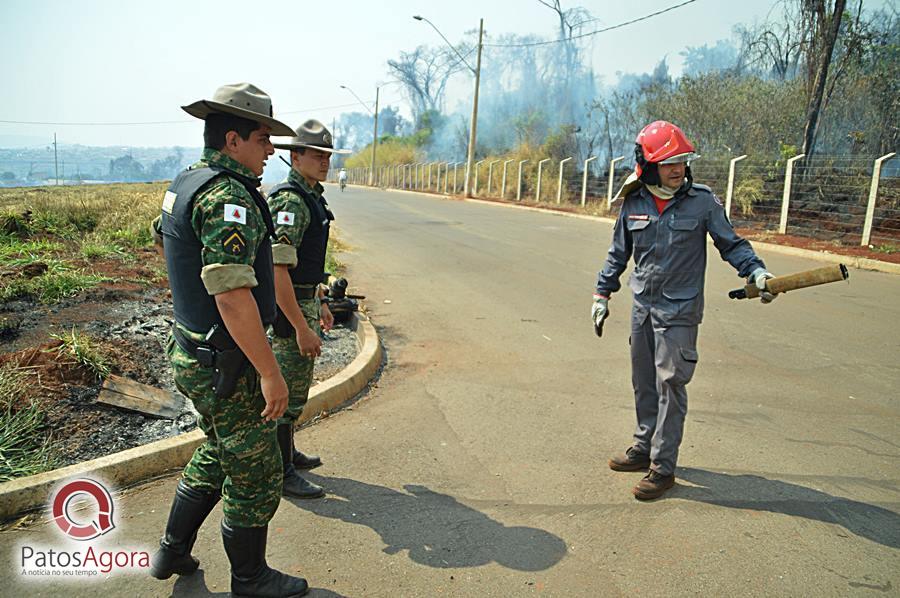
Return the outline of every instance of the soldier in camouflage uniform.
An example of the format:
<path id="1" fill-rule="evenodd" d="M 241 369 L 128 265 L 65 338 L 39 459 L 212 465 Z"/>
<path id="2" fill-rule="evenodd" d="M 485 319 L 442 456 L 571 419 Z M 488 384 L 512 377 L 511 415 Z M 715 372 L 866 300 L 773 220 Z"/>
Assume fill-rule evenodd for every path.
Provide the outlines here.
<path id="1" fill-rule="evenodd" d="M 267 157 L 275 152 L 268 135 L 291 133 L 288 126 L 272 118 L 271 99 L 256 87 L 245 83 L 220 87 L 212 100 L 200 100 L 182 109 L 205 122 L 202 160 L 178 175 L 164 197 L 160 223 L 174 307 L 175 324 L 167 348 L 177 388 L 193 402 L 207 440 L 197 448 L 178 485 L 160 549 L 151 560 L 151 575 L 161 579 L 195 572 L 200 562 L 190 554 L 200 525 L 221 497 L 223 502 L 222 538 L 231 566 L 233 595 L 274 596 L 301 596 L 309 590 L 306 581 L 269 568 L 265 559 L 267 527 L 280 501 L 281 481 L 275 426 L 287 406 L 288 391 L 264 331 L 276 315 L 271 243 L 274 227 L 264 199 L 257 189 Z"/>
<path id="2" fill-rule="evenodd" d="M 313 378 L 314 363 L 321 350 L 320 332 L 331 328 L 333 320 L 320 286 L 324 279 L 325 258 L 332 215 L 323 196 L 323 186 L 319 183 L 327 178 L 331 154 L 350 152 L 333 148 L 331 134 L 319 121 L 309 120 L 296 130 L 296 135 L 286 143 L 276 143 L 274 147 L 290 150 L 291 169 L 287 180 L 270 190 L 268 202 L 276 227 L 273 257 L 275 268 L 276 293 L 279 311 L 274 331 L 273 348 L 290 390 L 289 406 L 278 424 L 278 440 L 281 451 L 284 476 L 283 494 L 299 498 L 317 498 L 324 495 L 323 489 L 297 474 L 296 469 L 311 469 L 322 464 L 318 457 L 305 455 L 293 448 L 294 424 L 306 403 Z"/>

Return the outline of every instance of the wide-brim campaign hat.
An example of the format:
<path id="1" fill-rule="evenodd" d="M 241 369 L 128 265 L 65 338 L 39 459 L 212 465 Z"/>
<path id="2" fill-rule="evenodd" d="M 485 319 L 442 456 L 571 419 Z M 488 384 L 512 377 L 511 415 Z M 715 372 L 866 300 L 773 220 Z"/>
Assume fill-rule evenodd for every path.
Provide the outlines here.
<path id="1" fill-rule="evenodd" d="M 223 113 L 237 116 L 267 125 L 272 129 L 270 134 L 278 136 L 294 135 L 294 131 L 289 126 L 273 117 L 271 97 L 257 87 L 249 83 L 237 83 L 219 87 L 211 100 L 200 100 L 182 107 L 185 112 L 199 119 L 204 119 L 209 115 L 215 113 Z"/>
<path id="2" fill-rule="evenodd" d="M 321 122 L 311 119 L 301 125 L 296 130 L 291 132 L 292 137 L 288 141 L 279 143 L 273 143 L 274 147 L 287 150 L 301 148 L 310 148 L 336 154 L 348 154 L 352 151 L 348 149 L 337 149 L 333 147 L 333 140 L 330 132 Z"/>

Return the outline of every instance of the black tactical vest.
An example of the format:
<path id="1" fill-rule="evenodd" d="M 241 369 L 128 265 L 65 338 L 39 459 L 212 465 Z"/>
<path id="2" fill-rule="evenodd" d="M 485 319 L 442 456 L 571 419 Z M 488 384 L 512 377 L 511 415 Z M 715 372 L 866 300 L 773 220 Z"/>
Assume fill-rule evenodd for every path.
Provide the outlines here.
<path id="1" fill-rule="evenodd" d="M 293 285 L 315 285 L 323 282 L 325 267 L 325 260 L 330 228 L 330 222 L 335 219 L 323 197 L 320 202 L 300 186 L 289 181 L 275 186 L 269 193 L 270 198 L 285 190 L 290 190 L 301 196 L 310 213 L 310 222 L 302 238 L 298 253 L 298 265 L 289 270 Z"/>
<path id="2" fill-rule="evenodd" d="M 221 173 L 241 182 L 253 198 L 256 206 L 261 213 L 268 231 L 258 248 L 253 266 L 258 285 L 251 290 L 265 327 L 275 320 L 276 307 L 271 237 L 274 233 L 274 228 L 267 204 L 256 187 L 256 181 L 220 167 L 212 166 L 182 171 L 173 181 L 168 191 L 176 195 L 170 214 L 163 210 L 161 228 L 176 321 L 192 332 L 206 332 L 215 324 L 224 325 L 213 296 L 209 295 L 201 279 L 202 261 L 202 244 L 194 232 L 191 221 L 195 194 L 209 181 Z"/>

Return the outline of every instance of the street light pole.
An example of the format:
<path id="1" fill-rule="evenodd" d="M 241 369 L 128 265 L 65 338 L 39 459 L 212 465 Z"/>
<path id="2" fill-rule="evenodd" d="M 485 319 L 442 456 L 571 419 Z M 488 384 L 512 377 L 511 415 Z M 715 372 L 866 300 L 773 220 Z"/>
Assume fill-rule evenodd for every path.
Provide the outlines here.
<path id="1" fill-rule="evenodd" d="M 475 150 L 478 107 L 480 76 L 481 57 L 482 53 L 483 25 L 483 17 L 480 22 L 479 34 L 475 74 L 475 84 L 473 106 L 471 121 L 469 142 L 465 180 L 465 197 L 472 197 L 472 193 L 470 183 L 471 174 L 473 173 L 473 165 L 475 157 Z"/>
<path id="2" fill-rule="evenodd" d="M 430 20 L 419 15 L 413 15 L 414 20 L 427 22 L 441 37 L 475 76 L 475 88 L 474 92 L 472 116 L 470 127 L 470 131 L 465 174 L 465 197 L 472 197 L 470 182 L 473 171 L 475 152 L 480 75 L 481 58 L 483 43 L 483 18 L 480 20 L 476 67 L 472 67 L 459 52 Z"/>
<path id="3" fill-rule="evenodd" d="M 377 184 L 377 179 L 375 171 L 377 140 L 379 105 L 379 94 L 380 88 L 376 85 L 376 94 L 374 118 L 373 141 L 370 173 L 369 182 L 368 181 L 369 186 L 373 186 Z"/>

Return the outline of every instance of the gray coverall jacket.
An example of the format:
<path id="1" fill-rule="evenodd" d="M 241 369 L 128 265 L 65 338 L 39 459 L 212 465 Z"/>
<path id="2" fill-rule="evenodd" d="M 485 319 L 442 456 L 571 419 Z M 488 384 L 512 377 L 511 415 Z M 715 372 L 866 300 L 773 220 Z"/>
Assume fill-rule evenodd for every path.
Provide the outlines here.
<path id="1" fill-rule="evenodd" d="M 766 268 L 748 242 L 736 234 L 725 215 L 723 205 L 707 186 L 686 183 L 667 204 L 661 215 L 652 196 L 644 186 L 626 196 L 614 230 L 613 240 L 604 266 L 598 277 L 596 292 L 607 297 L 620 288 L 619 277 L 626 268 L 629 258 L 634 257 L 635 268 L 628 282 L 634 297 L 631 326 L 631 360 L 637 422 L 633 443 L 635 449 L 650 456 L 651 468 L 661 475 L 674 475 L 687 409 L 686 386 L 692 378 L 698 359 L 696 348 L 697 329 L 703 315 L 706 260 L 706 234 L 710 235 L 722 258 L 730 263 L 742 277 L 747 277 L 757 268 Z"/>
<path id="2" fill-rule="evenodd" d="M 746 277 L 757 268 L 765 267 L 748 242 L 736 234 L 725 214 L 721 201 L 705 185 L 685 184 L 668 203 L 662 214 L 658 213 L 653 197 L 644 186 L 628 195 L 625 199 L 614 230 L 613 240 L 605 264 L 598 277 L 597 293 L 608 297 L 620 288 L 619 277 L 626 268 L 630 257 L 634 256 L 635 268 L 628 282 L 634 296 L 634 317 L 642 322 L 650 314 L 654 326 L 662 327 L 699 324 L 702 320 L 704 301 L 703 296 L 707 256 L 705 235 L 710 235 L 721 256 L 733 266 L 741 277 Z"/>

